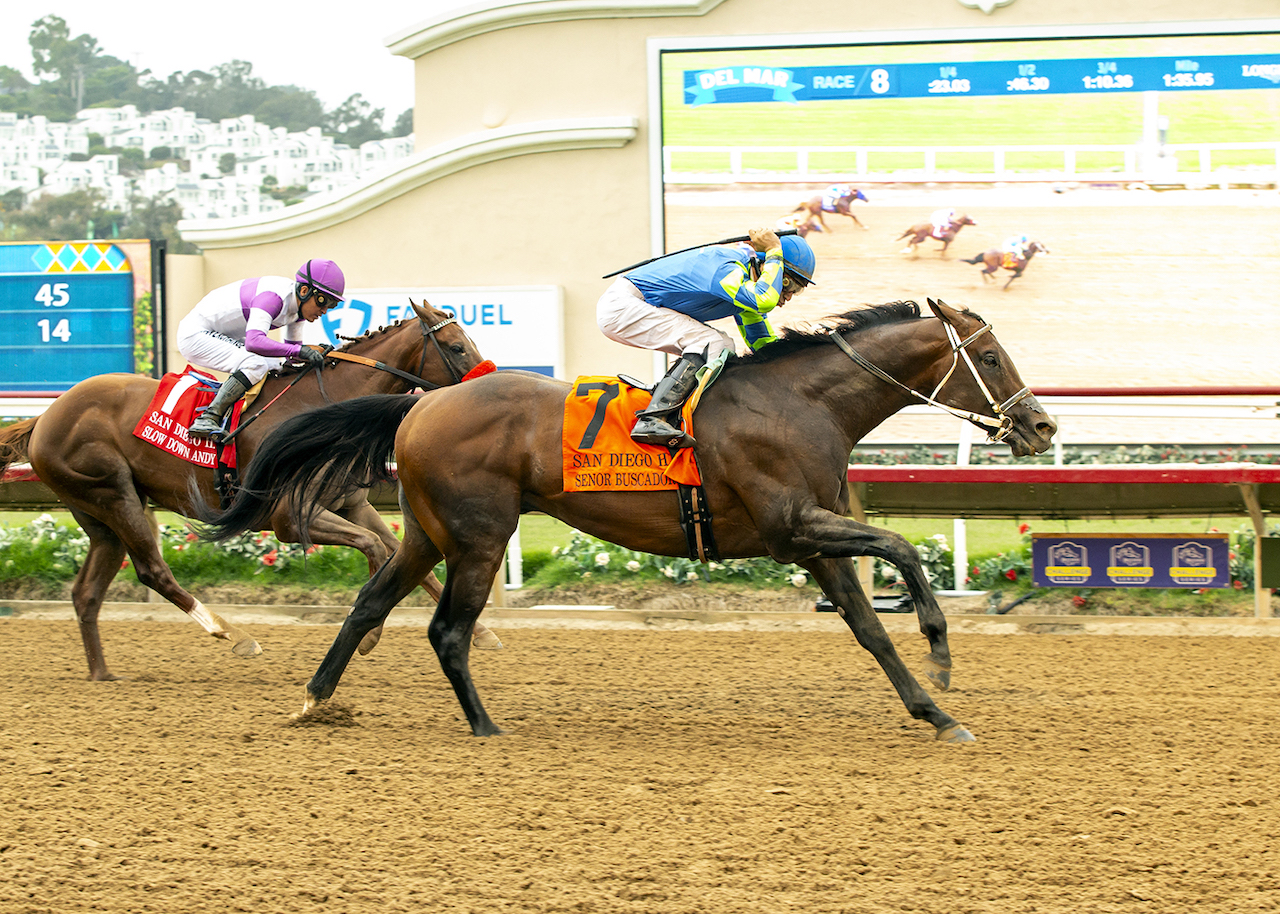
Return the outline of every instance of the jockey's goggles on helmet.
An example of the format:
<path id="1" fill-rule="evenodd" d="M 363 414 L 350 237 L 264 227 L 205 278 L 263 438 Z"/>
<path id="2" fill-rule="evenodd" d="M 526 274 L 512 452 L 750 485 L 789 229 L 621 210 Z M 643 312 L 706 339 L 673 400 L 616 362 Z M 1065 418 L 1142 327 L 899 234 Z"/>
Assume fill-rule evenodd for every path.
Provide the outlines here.
<path id="1" fill-rule="evenodd" d="M 299 283 L 296 289 L 299 305 L 313 299 L 322 313 L 341 303 L 342 300 L 313 286 L 303 283 Z"/>
<path id="2" fill-rule="evenodd" d="M 784 270 L 782 282 L 782 291 L 797 294 L 804 290 L 808 284 L 805 280 L 789 271 Z"/>

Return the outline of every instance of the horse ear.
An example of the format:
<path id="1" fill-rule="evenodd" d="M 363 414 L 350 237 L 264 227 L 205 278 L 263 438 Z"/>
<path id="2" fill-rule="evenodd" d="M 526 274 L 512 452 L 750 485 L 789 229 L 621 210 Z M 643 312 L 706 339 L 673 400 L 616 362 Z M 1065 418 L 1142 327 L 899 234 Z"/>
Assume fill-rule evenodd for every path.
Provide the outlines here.
<path id="1" fill-rule="evenodd" d="M 954 325 L 960 320 L 961 310 L 954 309 L 941 300 L 926 299 L 928 304 L 935 316 L 947 323 Z"/>
<path id="2" fill-rule="evenodd" d="M 424 307 L 416 303 L 410 297 L 409 301 L 412 308 L 421 320 L 430 322 L 431 319 L 429 314 Z M 426 304 L 424 299 L 424 305 Z"/>

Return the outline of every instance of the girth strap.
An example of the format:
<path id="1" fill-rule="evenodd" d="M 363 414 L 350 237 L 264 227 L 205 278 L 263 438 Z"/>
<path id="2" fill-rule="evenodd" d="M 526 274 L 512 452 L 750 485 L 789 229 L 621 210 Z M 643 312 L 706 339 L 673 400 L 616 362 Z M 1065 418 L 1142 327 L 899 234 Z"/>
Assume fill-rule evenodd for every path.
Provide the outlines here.
<path id="1" fill-rule="evenodd" d="M 678 484 L 678 490 L 681 514 L 680 523 L 685 533 L 689 557 L 705 563 L 720 558 L 712 530 L 712 515 L 707 505 L 703 487 L 683 484 Z"/>

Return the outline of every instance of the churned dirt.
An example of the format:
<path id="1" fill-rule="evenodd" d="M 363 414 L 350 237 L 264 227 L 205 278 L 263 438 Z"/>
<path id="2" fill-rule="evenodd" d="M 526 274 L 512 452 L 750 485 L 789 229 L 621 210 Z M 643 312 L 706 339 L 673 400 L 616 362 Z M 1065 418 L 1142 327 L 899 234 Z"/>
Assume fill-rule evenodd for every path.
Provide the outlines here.
<path id="1" fill-rule="evenodd" d="M 373 655 L 353 660 L 327 714 L 305 727 L 289 718 L 336 629 L 333 625 L 257 627 L 265 654 L 243 662 L 189 623 L 108 621 L 102 627 L 109 658 L 126 682 L 87 683 L 75 623 L 30 620 L 0 617 L 0 810 L 0 911 L 10 914 L 97 912 L 609 912 L 889 912 L 1260 912 L 1280 909 L 1280 733 L 1273 724 L 1275 638 L 956 634 L 954 689 L 933 697 L 979 736 L 968 747 L 938 744 L 928 726 L 911 720 L 871 657 L 845 632 L 768 633 L 501 629 L 506 650 L 472 654 L 477 687 L 506 736 L 471 738 L 422 628 L 391 628 Z M 910 666 L 925 649 L 919 635 L 893 635 Z"/>

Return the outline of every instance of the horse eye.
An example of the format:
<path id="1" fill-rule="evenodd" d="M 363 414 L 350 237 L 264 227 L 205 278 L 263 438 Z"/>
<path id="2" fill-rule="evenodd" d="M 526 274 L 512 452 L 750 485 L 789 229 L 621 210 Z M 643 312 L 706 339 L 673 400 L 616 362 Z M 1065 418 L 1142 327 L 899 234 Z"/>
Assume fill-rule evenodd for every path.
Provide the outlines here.
<path id="1" fill-rule="evenodd" d="M 460 343 L 454 343 L 450 345 L 451 351 L 456 354 L 463 354 L 465 351 L 465 346 Z"/>
<path id="2" fill-rule="evenodd" d="M 999 362 L 996 356 L 992 353 L 984 353 L 981 358 L 981 361 L 984 366 L 990 368 L 994 368 L 998 367 Z"/>

